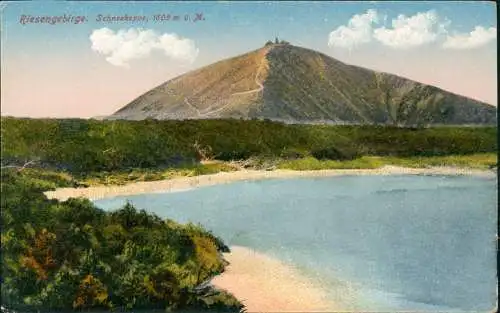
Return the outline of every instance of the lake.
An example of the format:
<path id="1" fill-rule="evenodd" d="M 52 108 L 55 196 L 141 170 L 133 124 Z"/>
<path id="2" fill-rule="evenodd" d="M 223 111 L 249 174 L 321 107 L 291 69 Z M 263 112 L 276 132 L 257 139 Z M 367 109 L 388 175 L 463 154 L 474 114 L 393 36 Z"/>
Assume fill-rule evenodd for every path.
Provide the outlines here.
<path id="1" fill-rule="evenodd" d="M 147 194 L 103 199 L 94 202 L 105 210 L 116 210 L 128 200 L 137 207 L 177 221 L 200 223 L 224 239 L 227 244 L 248 247 L 277 258 L 290 264 L 322 285 L 336 302 L 348 293 L 350 299 L 342 299 L 351 310 L 389 311 L 402 310 L 435 311 L 490 311 L 495 307 L 497 283 L 496 272 L 497 198 L 497 179 L 459 176 L 396 175 L 392 176 L 348 176 L 250 181 L 205 187 L 180 192 Z M 344 294 L 343 288 L 350 288 Z"/>

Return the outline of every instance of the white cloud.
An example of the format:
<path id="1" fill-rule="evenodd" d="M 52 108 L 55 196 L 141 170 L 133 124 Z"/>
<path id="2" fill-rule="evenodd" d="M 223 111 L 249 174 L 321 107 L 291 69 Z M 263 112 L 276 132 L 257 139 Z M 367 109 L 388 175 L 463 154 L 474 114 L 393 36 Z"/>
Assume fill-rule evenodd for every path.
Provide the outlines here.
<path id="1" fill-rule="evenodd" d="M 469 33 L 463 34 L 448 35 L 445 42 L 443 44 L 443 48 L 450 49 L 471 49 L 483 46 L 496 39 L 496 34 L 497 30 L 494 26 L 487 29 L 481 26 L 476 26 L 474 30 Z"/>
<path id="2" fill-rule="evenodd" d="M 442 48 L 455 49 L 463 49 L 479 47 L 488 43 L 496 38 L 496 28 L 492 27 L 487 29 L 481 26 L 477 26 L 474 30 L 466 34 L 456 34 L 451 36 L 448 29 L 451 25 L 451 21 L 445 17 L 440 17 L 436 11 L 432 10 L 425 12 L 419 12 L 413 15 L 408 16 L 401 14 L 392 20 L 390 26 L 383 26 L 387 19 L 387 15 L 382 15 L 374 9 L 370 9 L 365 13 L 352 16 L 348 23 L 337 28 L 329 34 L 328 45 L 331 47 L 338 47 L 351 49 L 359 45 L 376 41 L 385 46 L 395 49 L 407 49 L 445 40 Z"/>
<path id="3" fill-rule="evenodd" d="M 349 21 L 347 26 L 343 25 L 332 31 L 329 35 L 329 39 L 328 44 L 330 47 L 335 46 L 350 49 L 358 45 L 370 42 L 372 38 L 373 24 L 378 23 L 379 19 L 378 13 L 373 9 L 369 9 L 366 13 L 354 15 Z"/>
<path id="4" fill-rule="evenodd" d="M 449 20 L 443 20 L 438 16 L 436 12 L 431 10 L 427 12 L 420 12 L 412 16 L 408 17 L 404 15 L 400 15 L 395 19 L 392 20 L 392 28 L 381 27 L 373 30 L 373 34 L 374 38 L 383 44 L 393 48 L 402 49 L 410 48 L 430 43 L 436 41 L 440 35 L 446 33 L 446 28 L 449 24 Z"/>
<path id="5" fill-rule="evenodd" d="M 121 29 L 116 32 L 107 28 L 101 28 L 93 31 L 90 36 L 90 40 L 92 44 L 92 50 L 105 55 L 108 62 L 116 66 L 129 67 L 128 61 L 146 57 L 154 50 L 159 50 L 164 52 L 166 56 L 176 60 L 191 62 L 195 60 L 199 52 L 193 40 L 186 38 L 182 38 L 175 34 L 163 33 L 165 34 L 159 34 L 153 30 L 147 29 L 139 29 L 131 28 L 127 30 Z"/>

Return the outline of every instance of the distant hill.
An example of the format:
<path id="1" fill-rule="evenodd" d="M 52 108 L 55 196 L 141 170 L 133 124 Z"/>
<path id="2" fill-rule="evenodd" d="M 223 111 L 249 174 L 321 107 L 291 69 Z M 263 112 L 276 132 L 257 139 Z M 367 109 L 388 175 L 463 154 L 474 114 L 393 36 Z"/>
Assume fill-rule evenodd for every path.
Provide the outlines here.
<path id="1" fill-rule="evenodd" d="M 147 92 L 125 106 L 108 118 L 113 119 L 168 119 L 255 118 L 304 123 L 323 122 L 345 124 L 385 124 L 406 126 L 446 124 L 450 125 L 477 124 L 496 124 L 498 110 L 494 106 L 401 77 L 346 64 L 321 53 L 285 43 L 281 44 L 268 43 L 263 48 L 209 65 L 177 77 Z"/>

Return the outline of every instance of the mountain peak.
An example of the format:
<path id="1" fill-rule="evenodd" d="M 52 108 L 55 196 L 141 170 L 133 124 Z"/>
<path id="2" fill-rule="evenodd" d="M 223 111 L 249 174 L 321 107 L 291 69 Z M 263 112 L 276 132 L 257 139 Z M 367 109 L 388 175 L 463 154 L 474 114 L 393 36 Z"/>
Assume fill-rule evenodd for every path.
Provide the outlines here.
<path id="1" fill-rule="evenodd" d="M 374 71 L 344 63 L 314 50 L 292 45 L 286 41 L 277 39 L 269 41 L 261 48 L 235 57 L 223 60 L 174 78 L 142 95 L 115 113 L 111 118 L 136 119 L 154 118 L 159 119 L 252 118 L 264 118 L 292 122 L 316 122 L 320 121 L 336 123 L 408 125 L 433 124 L 496 124 L 496 107 L 444 91 L 438 88 L 393 75 Z"/>

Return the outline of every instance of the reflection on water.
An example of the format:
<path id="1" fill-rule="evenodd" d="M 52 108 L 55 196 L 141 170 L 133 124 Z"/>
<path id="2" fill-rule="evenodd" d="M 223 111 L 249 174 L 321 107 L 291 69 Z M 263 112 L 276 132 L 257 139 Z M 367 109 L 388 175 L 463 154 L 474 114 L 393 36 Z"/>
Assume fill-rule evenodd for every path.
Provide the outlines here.
<path id="1" fill-rule="evenodd" d="M 496 179 L 467 177 L 425 176 L 346 176 L 340 177 L 285 179 L 241 182 L 225 185 L 205 187 L 181 193 L 140 195 L 114 198 L 95 201 L 99 206 L 106 209 L 116 209 L 128 199 L 137 206 L 181 222 L 199 222 L 219 235 L 229 244 L 249 247 L 292 263 L 312 278 L 318 279 L 331 292 L 332 298 L 338 299 L 342 291 L 337 287 L 348 284 L 357 290 L 357 298 L 352 304 L 352 309 L 376 311 L 393 310 L 443 311 L 462 310 L 486 311 L 492 309 L 496 302 L 496 219 L 497 188 Z"/>

